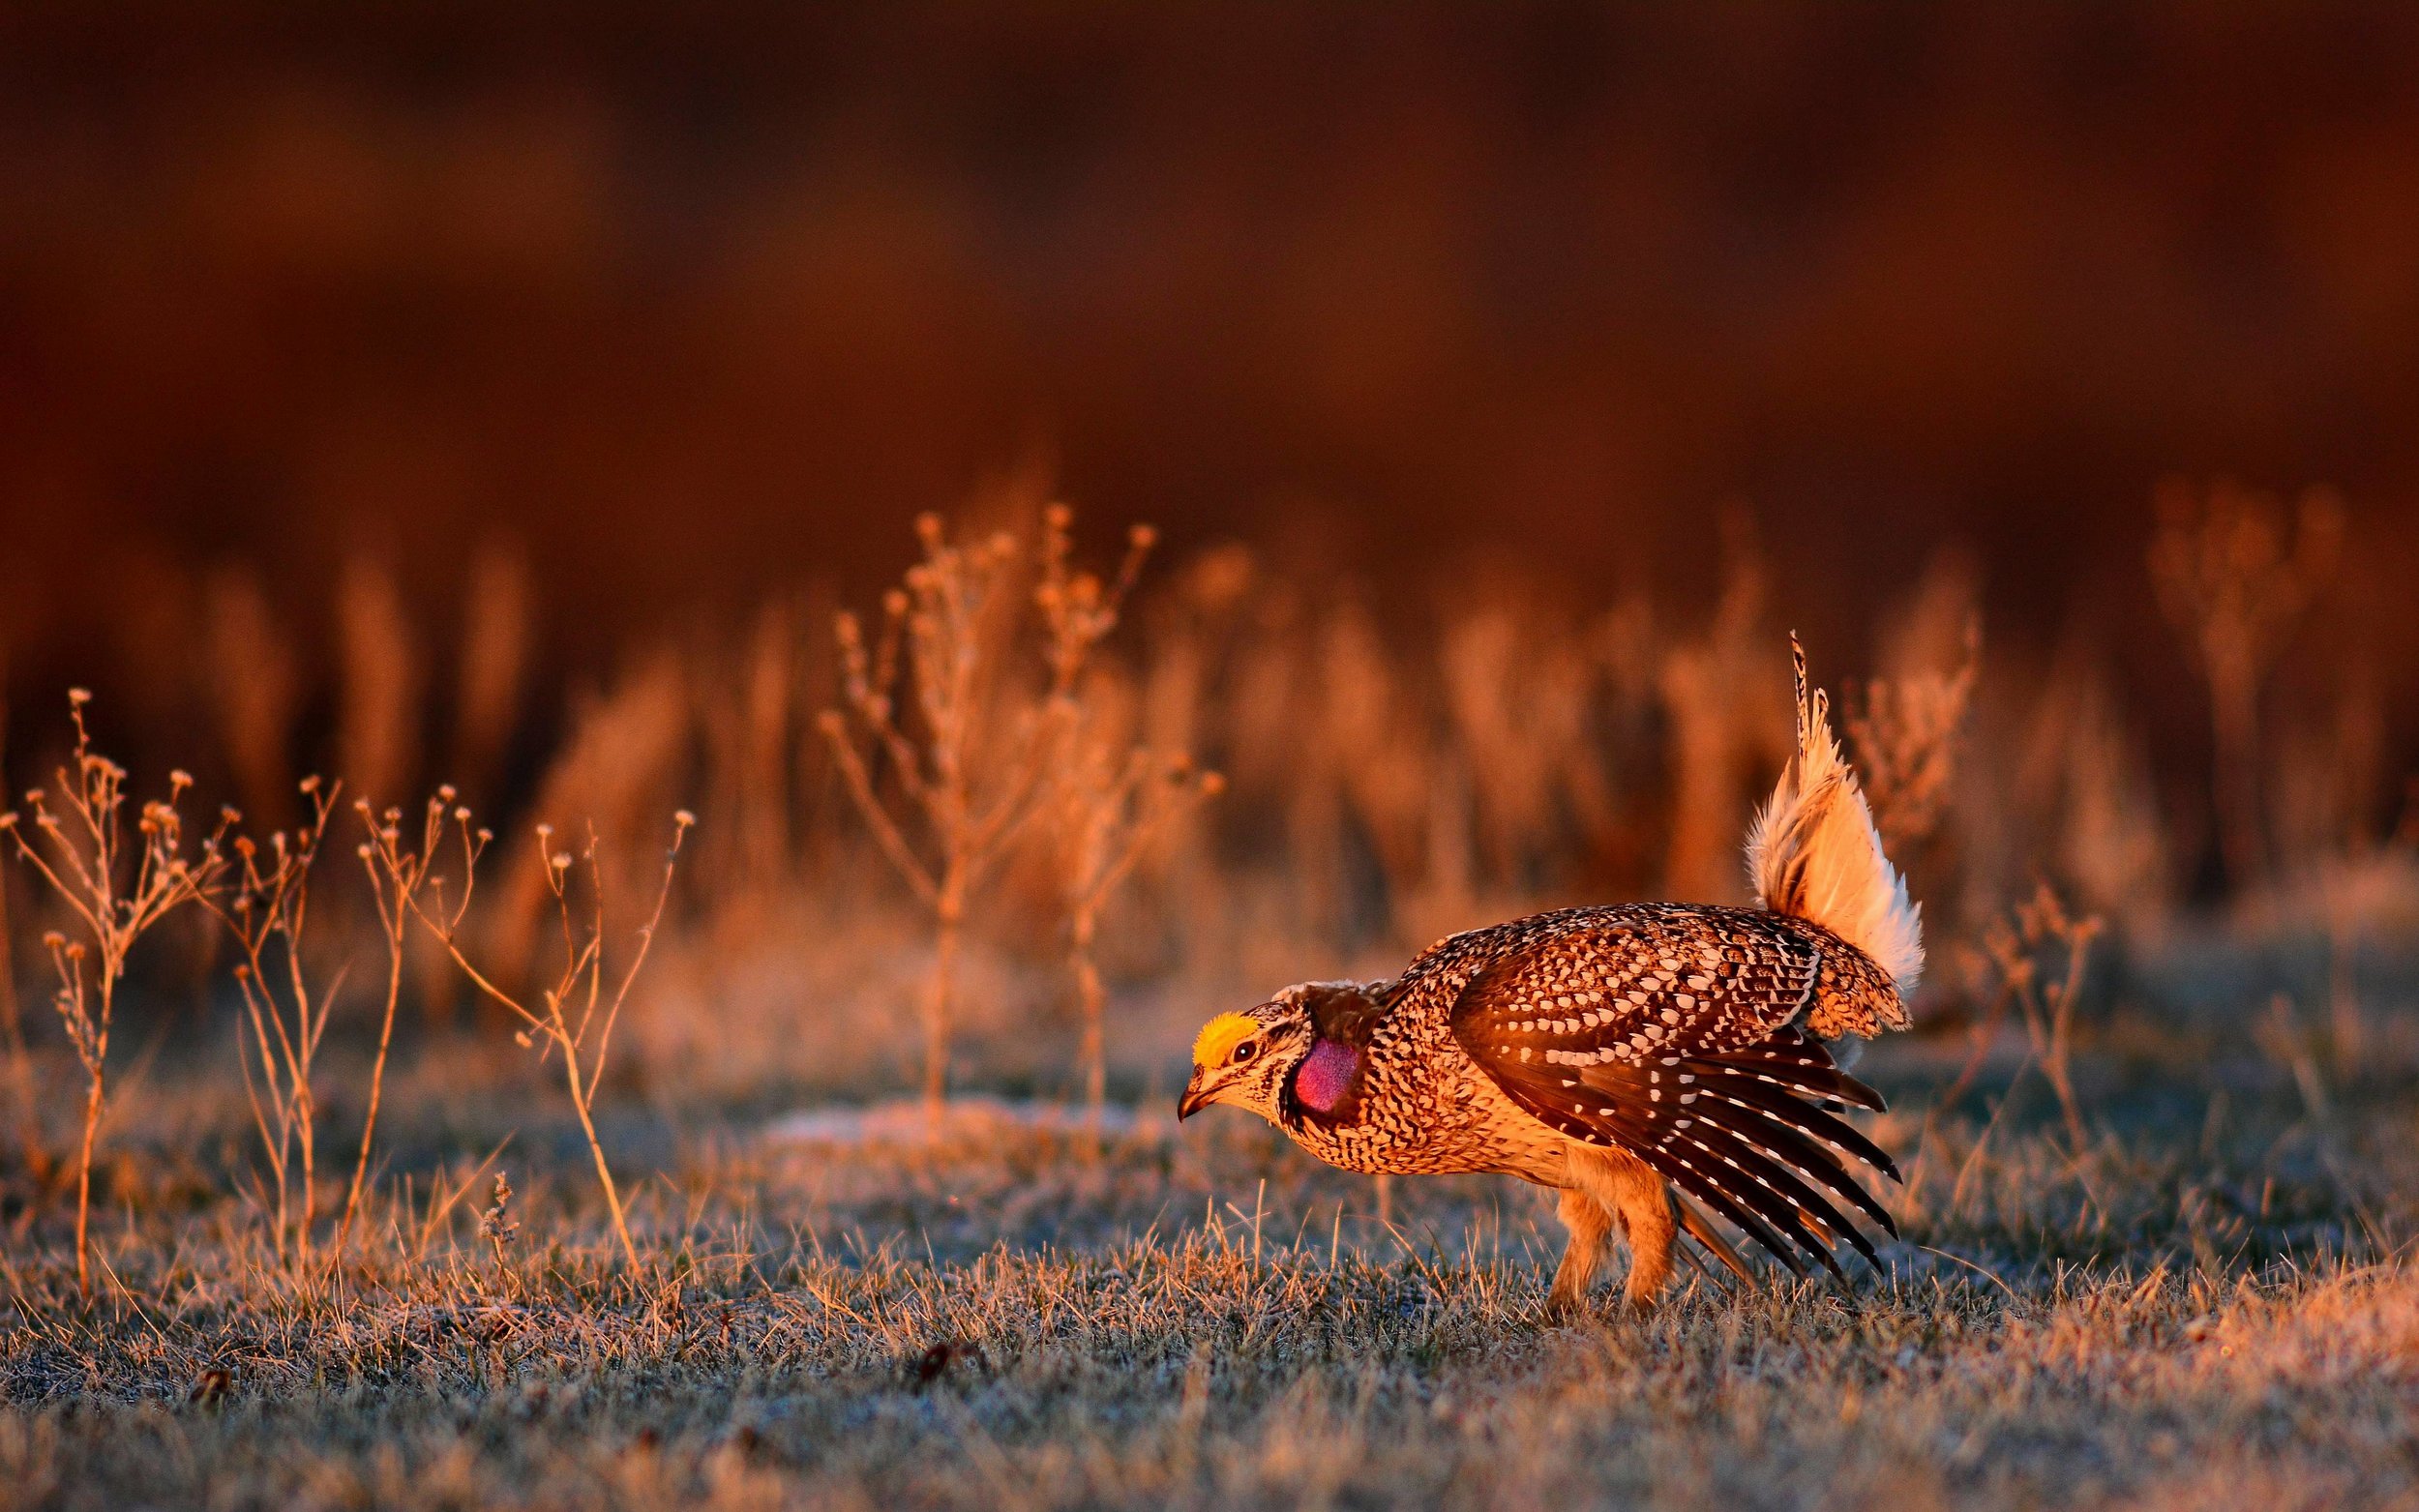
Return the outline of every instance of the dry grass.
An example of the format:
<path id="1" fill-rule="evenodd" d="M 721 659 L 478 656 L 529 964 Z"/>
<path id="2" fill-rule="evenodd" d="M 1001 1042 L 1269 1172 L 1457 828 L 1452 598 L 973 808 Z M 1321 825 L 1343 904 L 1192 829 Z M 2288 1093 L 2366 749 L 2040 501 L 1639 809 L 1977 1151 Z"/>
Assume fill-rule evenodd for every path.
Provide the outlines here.
<path id="1" fill-rule="evenodd" d="M 1549 1325 L 1539 1305 L 1554 1244 L 1546 1206 L 1520 1188 L 1476 1180 L 1404 1184 L 1390 1229 L 1370 1216 L 1366 1186 L 1312 1166 L 1240 1123 L 1151 1133 L 1077 1163 L 1062 1136 L 1008 1132 L 941 1151 L 792 1148 L 720 1136 L 675 1140 L 631 1201 L 632 1262 L 570 1169 L 507 1160 L 516 1193 L 476 1221 L 477 1153 L 455 1156 L 438 1196 L 381 1200 L 356 1257 L 336 1272 L 283 1270 L 240 1205 L 145 1217 L 102 1240 L 107 1286 L 86 1304 L 55 1258 L 12 1261 L 15 1324 L 0 1343 L 0 1505 L 783 1506 L 1367 1505 L 1709 1507 L 2390 1504 L 2419 1493 L 2405 1447 L 2418 1400 L 2419 1288 L 2391 1248 L 2419 1210 L 2407 1092 L 2344 1088 L 2331 1124 L 2313 1123 L 2282 1067 L 2237 1064 L 2227 1081 L 2141 1082 L 2110 1050 L 2091 1060 L 2105 1124 L 2079 1152 L 2017 1115 L 1897 1116 L 1883 1131 L 1912 1158 L 1887 1270 L 1844 1293 L 1790 1283 L 1730 1295 L 1698 1277 L 1657 1318 Z M 1902 1085 L 1931 1073 L 1904 1059 L 1878 1074 Z M 485 1095 L 476 1121 L 527 1121 Z"/>

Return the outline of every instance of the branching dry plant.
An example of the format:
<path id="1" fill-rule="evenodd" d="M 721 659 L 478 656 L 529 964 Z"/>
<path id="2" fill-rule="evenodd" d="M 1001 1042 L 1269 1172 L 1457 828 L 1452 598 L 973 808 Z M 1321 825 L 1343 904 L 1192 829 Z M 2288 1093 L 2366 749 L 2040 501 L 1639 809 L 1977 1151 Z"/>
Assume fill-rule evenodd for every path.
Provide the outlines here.
<path id="1" fill-rule="evenodd" d="M 341 971 L 314 993 L 307 973 L 303 943 L 310 915 L 311 876 L 339 791 L 314 775 L 298 785 L 312 811 L 293 832 L 275 831 L 264 852 L 248 835 L 232 840 L 232 896 L 223 904 L 215 895 L 202 900 L 233 938 L 240 957 L 233 971 L 244 1001 L 237 1020 L 239 1067 L 274 1191 L 262 1207 L 273 1214 L 273 1247 L 282 1263 L 291 1253 L 305 1263 L 311 1259 L 316 1214 L 316 1106 L 312 1071 L 343 976 Z M 297 1178 L 300 1196 L 299 1214 L 291 1208 Z"/>
<path id="2" fill-rule="evenodd" d="M 609 999 L 605 996 L 605 869 L 593 829 L 577 860 L 569 850 L 555 848 L 552 826 L 542 823 L 535 830 L 561 933 L 564 960 L 552 985 L 542 990 L 535 1012 L 472 962 L 463 952 L 462 927 L 474 892 L 477 865 L 493 833 L 475 825 L 469 809 L 457 805 L 451 815 L 463 864 L 462 891 L 448 908 L 439 879 L 427 876 L 431 856 L 445 830 L 433 816 L 423 832 L 421 849 L 406 849 L 398 811 L 391 810 L 361 852 L 386 877 L 383 892 L 429 930 L 476 990 L 522 1022 L 518 1037 L 523 1045 L 543 1044 L 542 1056 L 560 1052 L 567 1087 L 625 1259 L 635 1270 L 639 1262 L 622 1202 L 596 1131 L 592 1109 L 616 1023 L 655 938 L 669 898 L 679 851 L 695 817 L 686 811 L 677 812 L 655 905 Z M 587 877 L 585 919 L 575 919 L 575 865 L 581 865 Z M 431 802 L 432 815 L 443 815 L 442 798 Z"/>
<path id="3" fill-rule="evenodd" d="M 1982 951 L 1999 985 L 1990 1005 L 1975 1030 L 1975 1052 L 1942 1101 L 1942 1106 L 1953 1104 L 1972 1082 L 1991 1038 L 2012 1003 L 2018 1009 L 2031 1049 L 2031 1063 L 2038 1065 L 2055 1092 L 2073 1147 L 2080 1152 L 2090 1137 L 2073 1081 L 2074 1015 L 2087 974 L 2092 945 L 2105 929 L 2101 917 L 2074 914 L 2047 882 L 2041 882 L 2031 899 L 2017 905 L 2010 918 L 1993 920 L 1983 933 Z"/>
<path id="4" fill-rule="evenodd" d="M 1932 835 L 1950 799 L 1956 754 L 1956 738 L 1967 713 L 1979 669 L 1981 639 L 1979 621 L 1968 621 L 1961 663 L 1952 672 L 1926 671 L 1890 679 L 1877 678 L 1867 682 L 1862 707 L 1847 717 L 1848 732 L 1877 827 L 1893 849 L 1911 850 Z"/>
<path id="5" fill-rule="evenodd" d="M 1196 769 L 1187 756 L 1159 754 L 1140 745 L 1120 754 L 1115 742 L 1082 741 L 1061 777 L 1056 791 L 1069 946 L 1069 970 L 1076 985 L 1083 1021 L 1081 1059 L 1085 1080 L 1088 1127 L 1097 1136 L 1105 1098 L 1104 986 L 1093 955 L 1102 908 L 1154 844 L 1190 811 L 1224 790 L 1222 775 Z"/>
<path id="6" fill-rule="evenodd" d="M 79 938 L 55 930 L 43 936 L 58 980 L 52 1001 L 87 1081 L 77 1155 L 75 1242 L 79 1291 L 90 1295 L 88 1229 L 92 1158 L 106 1098 L 106 1061 L 117 995 L 132 949 L 146 933 L 177 908 L 209 896 L 221 885 L 228 861 L 222 845 L 236 814 L 224 809 L 219 826 L 189 856 L 178 803 L 192 780 L 181 770 L 170 773 L 168 797 L 142 804 L 130 837 L 124 823 L 127 772 L 94 749 L 83 714 L 91 695 L 78 688 L 69 694 L 75 739 L 70 761 L 56 771 L 59 811 L 41 787 L 23 794 L 31 820 L 14 811 L 0 815 L 0 826 L 69 913 Z"/>
<path id="7" fill-rule="evenodd" d="M 356 849 L 369 880 L 388 967 L 378 1036 L 372 1068 L 361 1138 L 334 1246 L 339 1257 L 344 1252 L 358 1215 L 373 1152 L 406 958 L 409 923 L 420 892 L 443 838 L 448 807 L 458 794 L 446 785 L 427 803 L 419 844 L 407 848 L 399 844 L 385 845 L 387 831 L 401 826 L 402 811 L 393 808 L 380 816 L 367 798 L 356 799 L 355 809 L 368 836 Z M 464 906 L 468 891 L 465 872 Z"/>
<path id="8" fill-rule="evenodd" d="M 1014 591 L 1019 542 L 1004 531 L 967 545 L 951 544 L 939 517 L 925 514 L 916 523 L 924 557 L 883 600 L 882 623 L 870 652 L 857 617 L 844 612 L 836 620 L 845 710 L 825 710 L 819 719 L 851 798 L 887 858 L 933 916 L 936 955 L 923 1002 L 923 1094 L 929 1117 L 937 1128 L 946 1092 L 958 956 L 971 899 L 1031 820 L 1047 807 L 1048 781 L 1073 728 L 1078 682 L 1094 647 L 1109 634 L 1155 536 L 1146 525 L 1133 528 L 1123 566 L 1109 581 L 1071 567 L 1070 510 L 1055 504 L 1045 512 L 1035 601 L 1043 621 L 1041 687 L 1037 695 L 1019 684 L 1020 617 Z M 902 796 L 895 806 L 882 795 L 885 776 Z"/>

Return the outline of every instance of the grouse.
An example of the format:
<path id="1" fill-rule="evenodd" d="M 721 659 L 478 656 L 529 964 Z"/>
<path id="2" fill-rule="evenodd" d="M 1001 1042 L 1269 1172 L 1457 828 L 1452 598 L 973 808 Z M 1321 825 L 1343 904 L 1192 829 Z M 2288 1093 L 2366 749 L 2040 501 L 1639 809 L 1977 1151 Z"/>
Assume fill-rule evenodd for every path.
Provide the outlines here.
<path id="1" fill-rule="evenodd" d="M 1736 1274 L 1749 1274 L 1707 1210 L 1804 1275 L 1810 1260 L 1842 1277 L 1835 1250 L 1841 1241 L 1873 1262 L 1875 1249 L 1842 1206 L 1895 1236 L 1892 1217 L 1857 1179 L 1850 1158 L 1897 1179 L 1892 1158 L 1840 1116 L 1851 1106 L 1880 1111 L 1883 1099 L 1836 1062 L 1829 1043 L 1907 1026 L 1906 999 L 1923 966 L 1920 911 L 1885 855 L 1868 808 L 1830 728 L 1827 697 L 1809 690 L 1796 638 L 1797 750 L 1750 830 L 1747 854 L 1759 907 L 1652 904 L 1565 908 L 1454 935 L 1430 946 L 1392 981 L 1301 983 L 1244 1012 L 1220 1014 L 1200 1031 L 1179 1118 L 1216 1103 L 1238 1106 L 1270 1120 L 1305 1150 L 1341 1169 L 1371 1173 L 1500 1172 L 1556 1189 L 1569 1241 L 1549 1297 L 1566 1308 L 1583 1300 L 1615 1227 L 1624 1230 L 1632 1259 L 1624 1292 L 1632 1307 L 1648 1308 L 1670 1278 L 1676 1232 L 1683 1227 Z"/>

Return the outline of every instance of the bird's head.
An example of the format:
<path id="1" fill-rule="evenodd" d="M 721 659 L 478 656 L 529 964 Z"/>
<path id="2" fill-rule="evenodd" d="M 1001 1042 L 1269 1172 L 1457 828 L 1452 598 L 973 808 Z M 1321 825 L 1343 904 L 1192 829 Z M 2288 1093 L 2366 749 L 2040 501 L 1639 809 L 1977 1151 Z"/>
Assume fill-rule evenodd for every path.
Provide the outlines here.
<path id="1" fill-rule="evenodd" d="M 1222 1013 L 1205 1024 L 1194 1045 L 1192 1074 L 1177 1107 L 1180 1120 L 1210 1105 L 1223 1103 L 1239 1107 L 1277 1123 L 1282 1095 L 1290 1077 L 1311 1051 L 1316 1036 L 1310 1016 L 1299 997 L 1281 996 L 1242 1012 Z"/>

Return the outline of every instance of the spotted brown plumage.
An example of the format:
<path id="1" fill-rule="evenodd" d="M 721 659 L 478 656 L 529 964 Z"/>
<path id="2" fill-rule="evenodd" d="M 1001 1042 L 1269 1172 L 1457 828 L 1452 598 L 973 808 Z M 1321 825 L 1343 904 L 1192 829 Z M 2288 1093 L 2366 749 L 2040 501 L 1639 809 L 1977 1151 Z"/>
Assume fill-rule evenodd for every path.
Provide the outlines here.
<path id="1" fill-rule="evenodd" d="M 1667 1278 L 1676 1225 L 1744 1276 L 1744 1267 L 1698 1203 L 1801 1273 L 1809 1260 L 1839 1275 L 1836 1245 L 1878 1259 L 1858 1219 L 1895 1235 L 1891 1216 L 1856 1178 L 1856 1162 L 1896 1177 L 1891 1157 L 1842 1118 L 1850 1107 L 1881 1109 L 1881 1098 L 1836 1064 L 1823 1039 L 1905 1025 L 1904 993 L 1922 964 L 1919 918 L 1883 855 L 1855 783 L 1832 743 L 1822 699 L 1807 697 L 1800 665 L 1800 751 L 1758 824 L 1750 867 L 1766 893 L 1764 908 L 1652 904 L 1561 909 L 1454 935 L 1432 945 L 1392 981 L 1303 983 L 1244 1013 L 1221 1015 L 1203 1030 L 1180 1113 L 1226 1101 L 1266 1116 L 1307 1151 L 1342 1169 L 1378 1173 L 1497 1172 L 1558 1188 L 1572 1241 L 1553 1287 L 1557 1302 L 1578 1300 L 1615 1226 L 1629 1239 L 1631 1302 L 1649 1302 Z"/>

